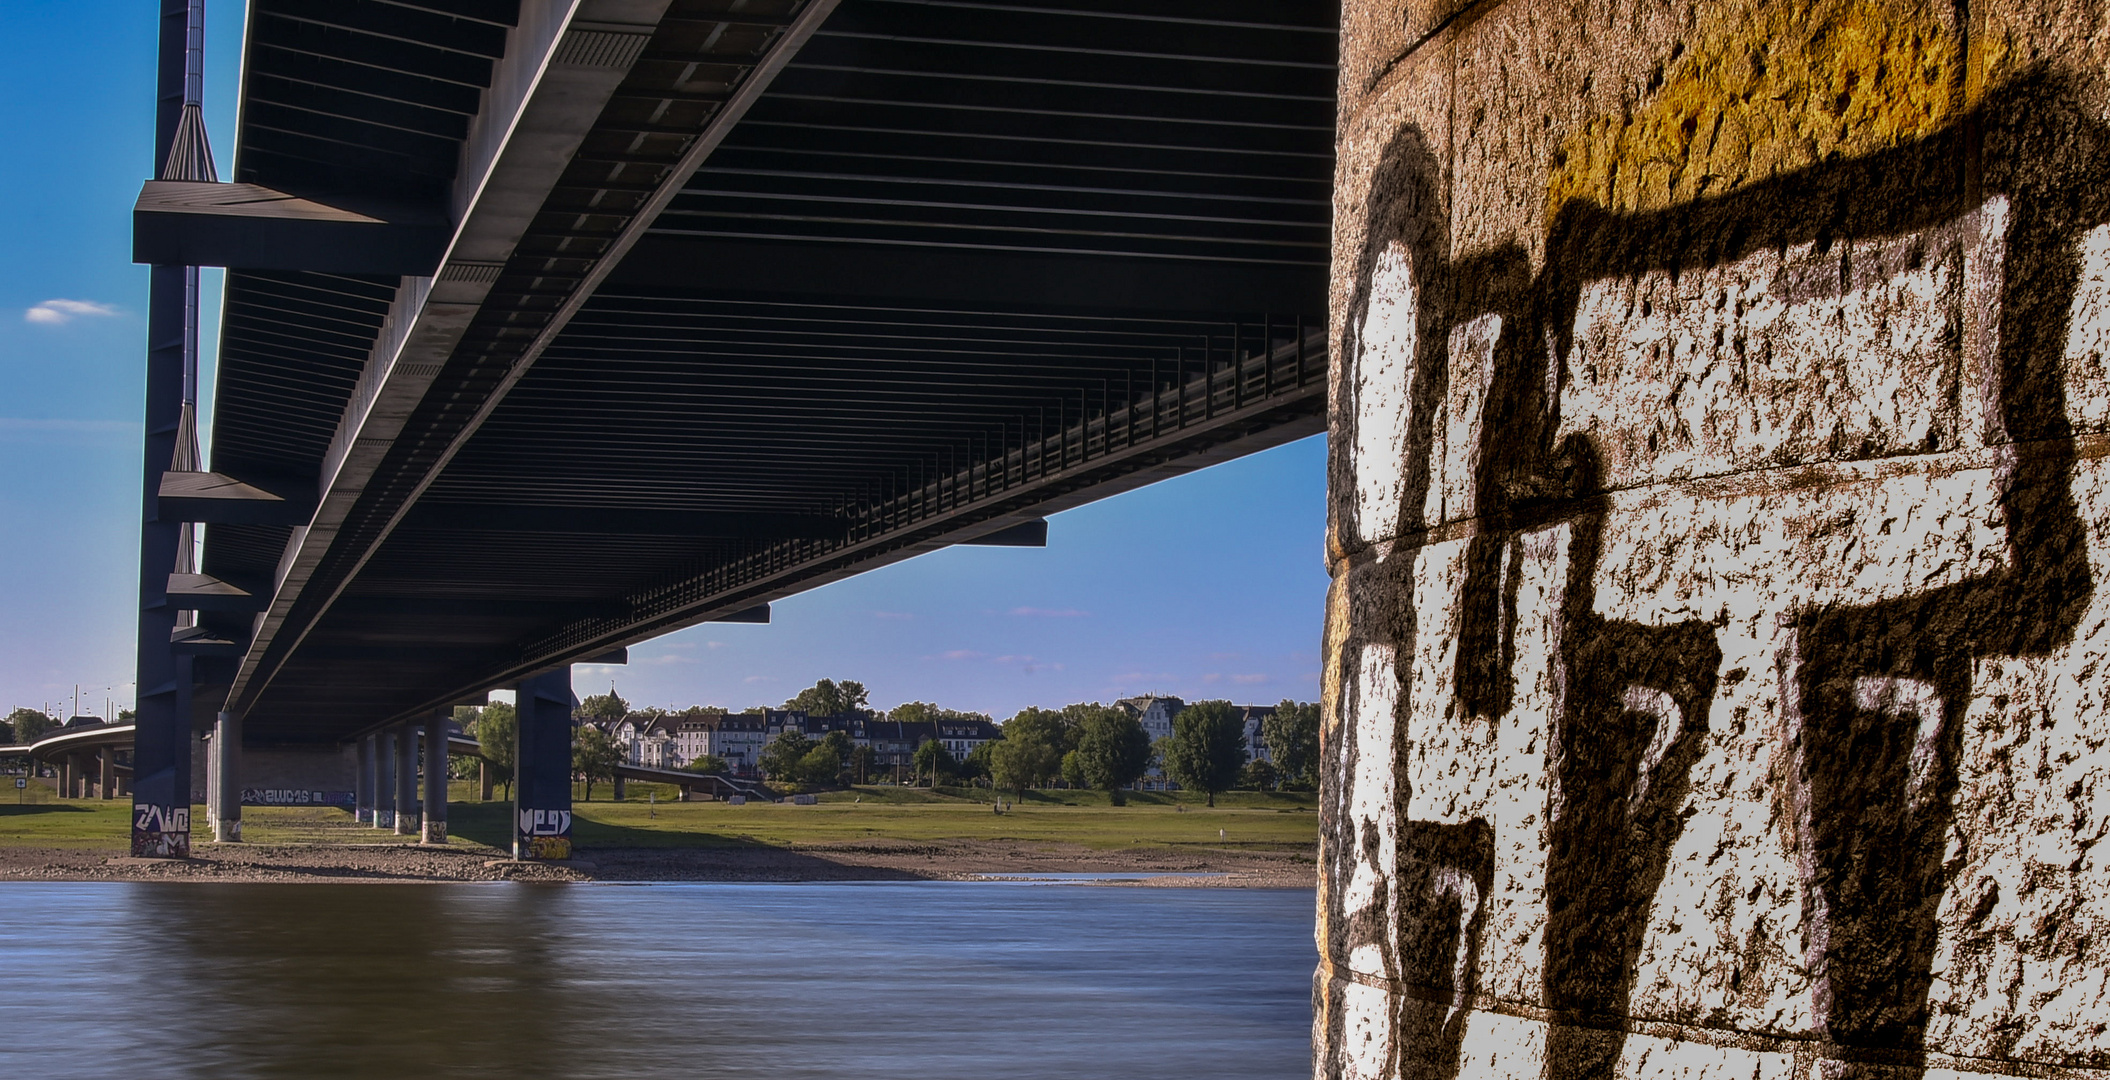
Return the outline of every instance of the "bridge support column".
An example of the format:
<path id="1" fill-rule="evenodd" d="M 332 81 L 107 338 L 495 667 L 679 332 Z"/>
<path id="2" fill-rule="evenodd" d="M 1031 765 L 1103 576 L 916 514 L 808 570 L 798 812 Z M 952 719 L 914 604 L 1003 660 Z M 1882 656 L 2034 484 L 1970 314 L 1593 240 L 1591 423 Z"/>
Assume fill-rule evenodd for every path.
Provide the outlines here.
<path id="1" fill-rule="evenodd" d="M 189 857 L 190 844 L 193 659 L 176 652 L 172 640 L 180 612 L 167 593 L 170 575 L 187 562 L 185 547 L 193 534 L 175 513 L 164 513 L 158 496 L 164 472 L 195 467 L 195 429 L 194 404 L 198 330 L 199 270 L 194 266 L 155 264 L 150 270 L 142 450 L 142 498 L 135 656 L 136 714 L 133 755 L 131 853 L 134 857 Z M 162 0 L 158 51 L 154 162 L 157 177 L 168 167 L 186 103 L 195 103 L 190 36 L 202 32 L 202 6 Z"/>
<path id="2" fill-rule="evenodd" d="M 1314 1040 L 1317 1076 L 1564 1080 L 1744 1075 L 1851 1080 L 2018 1077 L 2101 1066 L 2102 985 L 2109 974 L 2110 862 L 2091 849 L 2110 790 L 2097 748 L 2110 736 L 2102 657 L 2110 647 L 2110 466 L 2096 434 L 2110 396 L 2103 343 L 2110 324 L 2110 47 L 2099 5 L 2013 0 L 1996 5 L 1711 0 L 1670 19 L 1619 0 L 1503 0 L 1451 22 L 1460 5 L 1350 0 L 1340 43 L 1329 501 Z"/>
<path id="3" fill-rule="evenodd" d="M 425 785 L 421 837 L 422 843 L 444 845 L 448 842 L 448 749 L 445 717 L 452 713 L 450 708 L 428 720 L 425 727 L 425 744 L 424 767 Z"/>
<path id="4" fill-rule="evenodd" d="M 393 829 L 397 811 L 395 772 L 396 756 L 395 743 L 396 733 L 393 728 L 373 734 L 375 772 L 374 777 L 374 810 L 372 824 L 379 829 Z"/>
<path id="5" fill-rule="evenodd" d="M 218 775 L 219 763 L 217 748 L 216 733 L 209 732 L 199 745 L 204 750 L 206 775 L 205 798 L 208 830 L 216 830 L 220 812 Z"/>
<path id="6" fill-rule="evenodd" d="M 359 823 L 372 825 L 374 818 L 374 781 L 375 775 L 374 736 L 368 735 L 357 740 L 357 771 L 355 777 L 355 820 Z"/>
<path id="7" fill-rule="evenodd" d="M 68 753 L 60 756 L 56 762 L 56 782 L 55 787 L 61 799 L 74 799 L 74 781 L 76 772 L 74 754 Z"/>
<path id="8" fill-rule="evenodd" d="M 494 773 L 489 761 L 479 757 L 478 766 L 480 794 L 480 800 L 484 802 L 491 801 L 494 791 Z"/>
<path id="9" fill-rule="evenodd" d="M 235 713 L 221 710 L 217 715 L 212 742 L 213 778 L 213 793 L 217 806 L 214 828 L 214 840 L 221 843 L 239 843 L 242 837 L 241 768 L 242 720 Z"/>
<path id="10" fill-rule="evenodd" d="M 105 747 L 98 752 L 99 771 L 98 798 L 106 801 L 114 798 L 116 782 L 115 765 L 115 749 Z"/>
<path id="11" fill-rule="evenodd" d="M 417 795 L 417 727 L 405 722 L 397 728 L 394 737 L 396 753 L 395 770 L 395 812 L 393 830 L 396 835 L 416 835 L 418 830 Z"/>
<path id="12" fill-rule="evenodd" d="M 613 800 L 620 801 L 626 797 L 626 785 L 625 778 L 617 774 L 612 781 Z"/>
<path id="13" fill-rule="evenodd" d="M 572 855 L 571 766 L 573 731 L 570 669 L 565 667 L 521 681 L 516 688 L 517 733 L 514 814 L 514 857 L 521 859 L 563 860 Z"/>

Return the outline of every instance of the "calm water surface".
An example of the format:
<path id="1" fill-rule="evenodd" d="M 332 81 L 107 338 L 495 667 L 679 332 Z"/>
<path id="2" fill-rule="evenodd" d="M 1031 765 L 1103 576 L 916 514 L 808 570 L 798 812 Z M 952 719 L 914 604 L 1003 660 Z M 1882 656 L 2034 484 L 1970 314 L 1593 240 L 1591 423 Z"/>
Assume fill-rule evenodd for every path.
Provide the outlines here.
<path id="1" fill-rule="evenodd" d="M 1088 887 L 1014 882 L 853 884 L 477 885 L 0 884 L 0 951 L 10 976 L 0 997 L 0 1076 L 380 1077 L 1023 1078 L 1113 1076 L 1275 1078 L 1308 1076 L 1313 900 L 1310 891 Z"/>

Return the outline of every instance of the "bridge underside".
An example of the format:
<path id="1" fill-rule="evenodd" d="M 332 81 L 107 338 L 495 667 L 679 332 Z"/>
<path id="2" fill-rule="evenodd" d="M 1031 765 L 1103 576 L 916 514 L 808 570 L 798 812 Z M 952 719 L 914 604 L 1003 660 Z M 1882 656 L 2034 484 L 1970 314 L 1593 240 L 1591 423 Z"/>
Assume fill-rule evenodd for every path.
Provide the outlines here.
<path id="1" fill-rule="evenodd" d="M 400 4 L 252 2 L 236 180 L 358 211 L 367 220 L 456 222 L 449 251 L 423 254 L 410 224 L 395 251 L 421 268 L 229 269 L 210 468 L 277 491 L 314 492 L 314 517 L 208 525 L 201 570 L 256 594 L 255 610 L 201 614 L 225 656 L 201 660 L 200 714 L 230 704 L 255 742 L 335 741 L 508 682 L 912 555 L 1030 523 L 1053 511 L 1322 430 L 1337 10 L 1333 6 L 1203 0 L 932 4 L 877 0 L 586 4 L 569 27 L 536 27 L 506 2 L 421 2 L 415 44 L 384 25 Z M 522 132 L 572 127 L 554 164 L 484 150 L 506 101 L 521 100 Z M 551 74 L 604 94 L 573 116 L 514 86 L 538 46 Z"/>

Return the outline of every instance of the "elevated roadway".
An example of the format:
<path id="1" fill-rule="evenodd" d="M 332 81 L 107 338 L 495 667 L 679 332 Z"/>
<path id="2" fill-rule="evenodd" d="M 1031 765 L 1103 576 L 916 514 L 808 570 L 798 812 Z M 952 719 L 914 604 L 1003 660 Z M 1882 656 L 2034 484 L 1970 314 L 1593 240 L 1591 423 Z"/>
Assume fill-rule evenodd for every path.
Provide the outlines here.
<path id="1" fill-rule="evenodd" d="M 135 257 L 147 263 L 228 267 L 212 416 L 201 463 L 186 465 L 172 375 L 149 378 L 149 450 L 142 608 L 142 718 L 152 727 L 232 721 L 250 741 L 341 743 L 705 620 L 765 620 L 770 600 L 955 543 L 1042 544 L 1047 514 L 1323 430 L 1337 6 L 1249 0 L 584 0 L 565 4 L 488 0 L 253 0 L 248 7 L 239 125 L 226 183 L 175 170 L 200 155 L 169 101 L 169 31 L 185 0 L 164 0 L 164 169 L 135 208 Z M 179 565 L 174 522 L 203 527 L 198 565 Z M 148 754 L 165 773 L 174 743 Z"/>

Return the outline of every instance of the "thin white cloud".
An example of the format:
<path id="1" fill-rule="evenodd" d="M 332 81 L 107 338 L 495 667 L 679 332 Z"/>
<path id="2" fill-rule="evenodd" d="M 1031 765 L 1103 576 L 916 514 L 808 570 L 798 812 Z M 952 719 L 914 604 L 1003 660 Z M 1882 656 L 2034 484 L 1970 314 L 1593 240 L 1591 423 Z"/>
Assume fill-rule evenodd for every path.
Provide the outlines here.
<path id="1" fill-rule="evenodd" d="M 1265 674 L 1239 674 L 1230 676 L 1231 683 L 1242 685 L 1255 685 L 1269 682 L 1269 676 Z"/>
<path id="2" fill-rule="evenodd" d="M 1113 680 L 1116 685 L 1139 683 L 1149 681 L 1171 681 L 1177 677 L 1170 673 L 1148 673 L 1137 671 L 1116 675 Z"/>
<path id="3" fill-rule="evenodd" d="M 1033 655 L 1006 655 L 993 658 L 993 664 L 1017 666 L 1024 674 L 1031 674 L 1044 670 L 1063 671 L 1063 664 L 1040 663 Z"/>
<path id="4" fill-rule="evenodd" d="M 41 419 L 0 417 L 0 436 L 65 435 L 101 435 L 136 436 L 142 426 L 136 421 L 71 419 Z"/>
<path id="5" fill-rule="evenodd" d="M 972 650 L 952 650 L 939 654 L 938 658 L 948 660 L 963 660 L 978 659 L 987 654 Z"/>
<path id="6" fill-rule="evenodd" d="M 746 677 L 742 683 L 751 684 L 755 684 L 772 681 L 776 681 L 773 677 L 758 675 Z"/>
<path id="7" fill-rule="evenodd" d="M 1071 618 L 1088 616 L 1089 612 L 1073 608 L 1055 609 L 1022 606 L 1011 609 L 1008 614 L 1015 616 L 1035 617 Z"/>
<path id="8" fill-rule="evenodd" d="M 115 306 L 96 302 L 67 299 L 51 299 L 36 304 L 25 311 L 25 321 L 36 324 L 63 325 L 78 317 L 109 317 L 118 315 L 119 311 Z"/>

